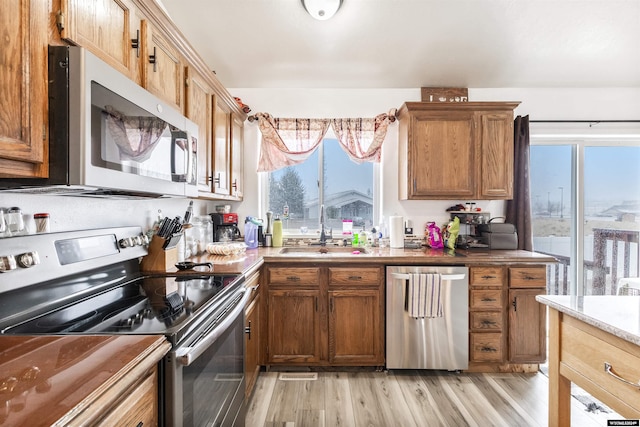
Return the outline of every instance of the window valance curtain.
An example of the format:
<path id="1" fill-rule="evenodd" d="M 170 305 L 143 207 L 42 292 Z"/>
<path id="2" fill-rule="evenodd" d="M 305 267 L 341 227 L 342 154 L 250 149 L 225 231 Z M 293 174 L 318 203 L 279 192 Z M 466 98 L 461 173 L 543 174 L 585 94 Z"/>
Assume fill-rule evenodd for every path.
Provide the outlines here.
<path id="1" fill-rule="evenodd" d="M 258 172 L 273 171 L 284 167 L 302 163 L 317 149 L 328 129 L 331 126 L 341 146 L 353 161 L 358 163 L 367 162 L 380 162 L 381 149 L 389 123 L 395 121 L 395 109 L 388 114 L 381 114 L 373 118 L 318 119 L 276 118 L 267 113 L 258 113 L 250 119 L 257 119 L 262 138 Z"/>

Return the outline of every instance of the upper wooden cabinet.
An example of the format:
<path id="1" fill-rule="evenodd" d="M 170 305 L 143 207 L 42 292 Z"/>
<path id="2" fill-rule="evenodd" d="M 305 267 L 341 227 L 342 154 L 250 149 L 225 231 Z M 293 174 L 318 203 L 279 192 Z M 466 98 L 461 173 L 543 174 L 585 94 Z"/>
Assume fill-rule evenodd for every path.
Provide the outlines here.
<path id="1" fill-rule="evenodd" d="M 212 192 L 221 196 L 229 196 L 231 193 L 230 181 L 231 171 L 231 113 L 226 104 L 216 96 L 213 105 L 214 111 L 213 118 L 214 122 L 213 143 L 213 166 L 211 179 L 212 181 Z"/>
<path id="2" fill-rule="evenodd" d="M 212 147 L 213 123 L 213 109 L 212 104 L 213 96 L 213 90 L 204 77 L 193 68 L 189 67 L 185 70 L 186 78 L 186 116 L 191 120 L 198 125 L 197 176 L 198 190 L 205 193 L 211 193 L 212 160 L 213 158 Z"/>
<path id="3" fill-rule="evenodd" d="M 145 46 L 143 22 L 142 16 L 129 0 L 109 0 L 97 1 L 75 0 L 61 0 L 60 10 L 57 14 L 56 19 L 61 38 L 86 48 L 106 62 L 139 84 L 143 83 L 143 72 L 142 68 Z"/>
<path id="4" fill-rule="evenodd" d="M 46 116 L 47 94 L 46 87 L 47 75 L 48 13 L 47 2 L 41 1 L 2 0 L 0 4 L 0 28 L 2 28 L 2 62 L 0 62 L 0 92 L 3 98 L 0 107 L 0 177 L 48 177 L 47 123 Z"/>
<path id="5" fill-rule="evenodd" d="M 184 95 L 185 80 L 184 76 L 185 62 L 179 50 L 154 26 L 143 21 L 144 33 L 146 33 L 146 56 L 143 86 L 148 90 L 167 102 L 183 113 L 185 104 Z"/>
<path id="6" fill-rule="evenodd" d="M 513 111 L 519 103 L 485 102 L 453 103 L 436 103 L 410 102 L 403 105 L 399 111 L 399 198 L 404 199 L 509 199 L 513 197 Z"/>
<path id="7" fill-rule="evenodd" d="M 236 114 L 232 114 L 231 123 L 231 196 L 241 201 L 243 197 L 243 168 L 244 158 L 243 154 L 244 146 L 244 128 L 243 119 Z"/>

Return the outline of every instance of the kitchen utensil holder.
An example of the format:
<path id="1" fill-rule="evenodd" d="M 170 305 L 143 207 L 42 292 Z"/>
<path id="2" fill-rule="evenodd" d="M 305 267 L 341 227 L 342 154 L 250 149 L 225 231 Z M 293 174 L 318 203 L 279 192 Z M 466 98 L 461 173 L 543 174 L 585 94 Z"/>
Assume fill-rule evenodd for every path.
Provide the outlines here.
<path id="1" fill-rule="evenodd" d="M 174 246 L 174 247 L 163 249 L 166 239 L 154 235 L 149 246 L 148 253 L 141 261 L 141 270 L 145 272 L 166 272 L 170 270 L 175 270 L 175 265 L 178 261 L 178 248 Z"/>

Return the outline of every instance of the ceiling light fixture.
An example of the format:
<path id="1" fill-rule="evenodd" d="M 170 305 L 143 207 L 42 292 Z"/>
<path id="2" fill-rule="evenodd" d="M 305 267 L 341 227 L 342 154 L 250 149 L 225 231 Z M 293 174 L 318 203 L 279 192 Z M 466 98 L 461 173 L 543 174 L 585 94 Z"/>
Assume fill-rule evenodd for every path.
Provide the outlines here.
<path id="1" fill-rule="evenodd" d="M 343 0 L 301 0 L 302 3 L 307 12 L 314 18 L 318 20 L 327 20 L 334 16 L 341 6 Z"/>

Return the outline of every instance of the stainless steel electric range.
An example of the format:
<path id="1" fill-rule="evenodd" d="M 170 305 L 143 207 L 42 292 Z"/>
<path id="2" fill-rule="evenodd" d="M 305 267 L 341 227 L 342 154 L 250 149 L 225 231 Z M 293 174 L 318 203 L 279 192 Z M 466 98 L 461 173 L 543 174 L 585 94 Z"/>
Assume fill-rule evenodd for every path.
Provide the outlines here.
<path id="1" fill-rule="evenodd" d="M 12 237 L 0 240 L 0 333 L 28 335 L 37 334 L 121 334 L 164 335 L 173 347 L 161 363 L 160 420 L 165 426 L 244 425 L 244 336 L 243 313 L 249 294 L 244 288 L 244 276 L 233 274 L 145 274 L 139 270 L 139 258 L 147 254 L 147 240 L 139 227 L 121 227 Z"/>

